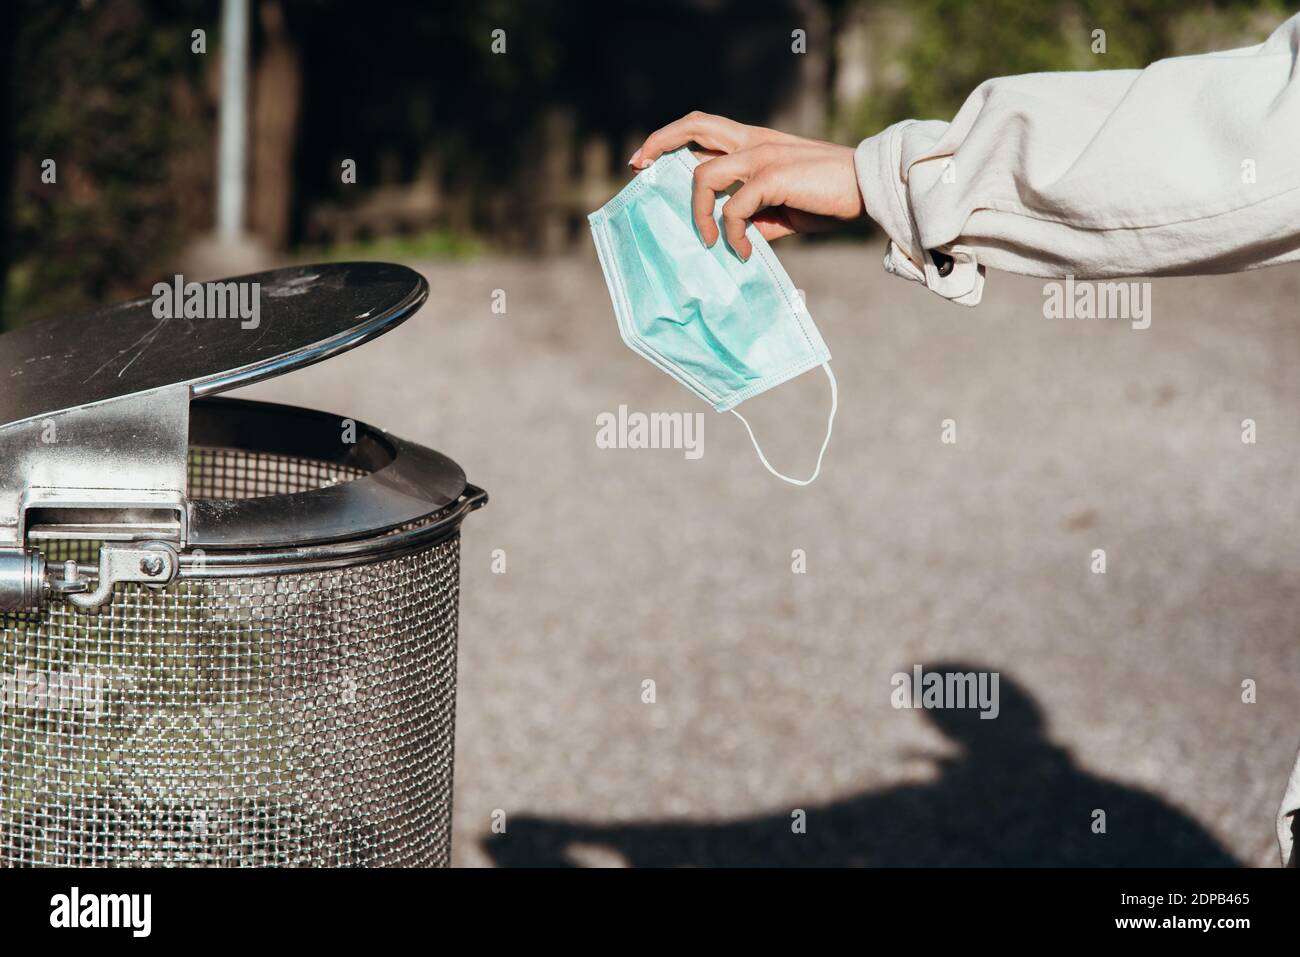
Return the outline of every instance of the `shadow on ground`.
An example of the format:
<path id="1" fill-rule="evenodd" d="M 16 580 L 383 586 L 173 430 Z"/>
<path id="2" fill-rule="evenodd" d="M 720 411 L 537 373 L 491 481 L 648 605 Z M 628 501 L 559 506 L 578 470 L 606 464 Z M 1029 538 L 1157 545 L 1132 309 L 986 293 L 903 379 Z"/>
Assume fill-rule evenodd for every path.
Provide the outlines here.
<path id="1" fill-rule="evenodd" d="M 1076 765 L 1069 751 L 1046 737 L 1042 712 L 1034 698 L 1003 672 L 1000 681 L 1001 712 L 996 720 L 980 720 L 978 710 L 932 710 L 920 712 L 960 749 L 956 757 L 936 757 L 938 776 L 933 782 L 869 791 L 849 799 L 806 808 L 806 834 L 792 833 L 792 810 L 733 821 L 688 823 L 654 822 L 608 825 L 532 817 L 510 818 L 507 832 L 484 839 L 483 847 L 498 866 L 574 866 L 582 856 L 619 857 L 629 866 L 1235 866 L 1240 863 L 1191 817 L 1150 793 L 1088 773 Z M 946 672 L 980 671 L 969 663 L 940 663 L 927 670 Z M 1093 833 L 1094 811 L 1104 810 L 1106 833 Z"/>

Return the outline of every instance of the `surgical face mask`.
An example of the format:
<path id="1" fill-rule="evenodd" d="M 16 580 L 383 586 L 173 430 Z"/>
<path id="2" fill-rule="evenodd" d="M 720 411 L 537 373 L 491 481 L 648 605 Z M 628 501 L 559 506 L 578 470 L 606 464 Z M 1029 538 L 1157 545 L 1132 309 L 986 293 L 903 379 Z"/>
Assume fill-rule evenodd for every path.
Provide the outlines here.
<path id="1" fill-rule="evenodd" d="M 817 478 L 830 437 L 837 404 L 837 387 L 829 365 L 830 355 L 798 292 L 768 244 L 751 223 L 745 229 L 754 251 L 747 263 L 740 260 L 721 235 L 710 249 L 703 245 L 690 212 L 694 168 L 700 163 L 685 147 L 660 157 L 589 219 L 622 337 L 630 348 L 666 372 L 720 412 L 730 411 L 743 421 L 763 465 L 778 478 L 796 485 L 808 485 Z M 747 420 L 734 408 L 742 402 L 820 365 L 825 370 L 831 389 L 831 404 L 826 433 L 813 474 L 802 481 L 777 472 L 767 461 Z M 729 197 L 720 196 L 713 213 L 720 224 L 721 209 Z"/>

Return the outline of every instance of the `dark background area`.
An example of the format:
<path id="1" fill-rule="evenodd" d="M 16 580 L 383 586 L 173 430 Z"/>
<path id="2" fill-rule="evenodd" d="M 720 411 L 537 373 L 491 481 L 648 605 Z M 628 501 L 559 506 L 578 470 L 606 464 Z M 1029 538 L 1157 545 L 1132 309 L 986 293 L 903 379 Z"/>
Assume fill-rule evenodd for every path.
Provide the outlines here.
<path id="1" fill-rule="evenodd" d="M 563 251 L 580 235 L 583 213 L 599 205 L 623 175 L 626 155 L 643 134 L 694 108 L 849 143 L 907 116 L 944 117 L 985 77 L 1038 70 L 1133 67 L 1167 54 L 1257 41 L 1282 18 L 1285 4 L 1221 2 L 1191 5 L 1170 0 L 1080 0 L 1073 2 L 922 0 L 667 0 L 651 4 L 586 0 L 564 3 L 253 0 L 248 221 L 264 257 L 366 253 L 365 244 L 396 236 L 399 249 L 418 256 L 468 255 L 490 246 L 537 255 Z M 1 322 L 10 324 L 137 292 L 186 261 L 189 246 L 212 229 L 217 98 L 220 87 L 220 4 L 212 0 L 21 0 L 5 6 L 4 59 L 9 73 L 0 143 Z M 357 184 L 342 185 L 338 165 L 347 157 L 357 162 Z M 58 162 L 58 184 L 41 183 L 41 161 Z M 1092 53 L 1091 29 L 1107 29 L 1105 55 Z M 206 53 L 190 50 L 194 29 L 206 30 Z M 492 52 L 493 30 L 505 30 L 506 52 Z M 806 52 L 792 53 L 794 30 L 804 31 Z"/>

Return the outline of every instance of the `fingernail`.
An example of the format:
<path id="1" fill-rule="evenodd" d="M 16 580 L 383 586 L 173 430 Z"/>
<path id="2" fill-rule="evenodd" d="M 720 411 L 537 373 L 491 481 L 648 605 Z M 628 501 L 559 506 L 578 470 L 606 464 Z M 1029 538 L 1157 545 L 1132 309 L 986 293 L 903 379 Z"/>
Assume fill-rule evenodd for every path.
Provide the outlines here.
<path id="1" fill-rule="evenodd" d="M 628 165 L 635 168 L 639 166 L 639 162 L 642 154 L 642 152 L 639 148 L 628 161 Z"/>

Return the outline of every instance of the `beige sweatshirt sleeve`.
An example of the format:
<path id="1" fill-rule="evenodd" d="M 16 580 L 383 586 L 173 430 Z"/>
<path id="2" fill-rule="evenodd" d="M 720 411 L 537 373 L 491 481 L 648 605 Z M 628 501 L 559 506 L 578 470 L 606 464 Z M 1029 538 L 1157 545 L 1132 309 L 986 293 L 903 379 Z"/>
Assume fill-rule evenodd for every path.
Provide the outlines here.
<path id="1" fill-rule="evenodd" d="M 854 159 L 866 209 L 889 236 L 885 269 L 919 282 L 953 301 L 974 306 L 982 294 L 985 267 L 1042 277 L 1099 278 L 1232 272 L 1300 260 L 1300 18 L 1297 14 L 1256 47 L 1158 61 L 1143 70 L 1047 73 L 993 79 L 978 86 L 951 122 L 911 120 L 894 125 L 860 143 Z M 936 249 L 954 261 L 941 270 L 928 252 Z"/>

